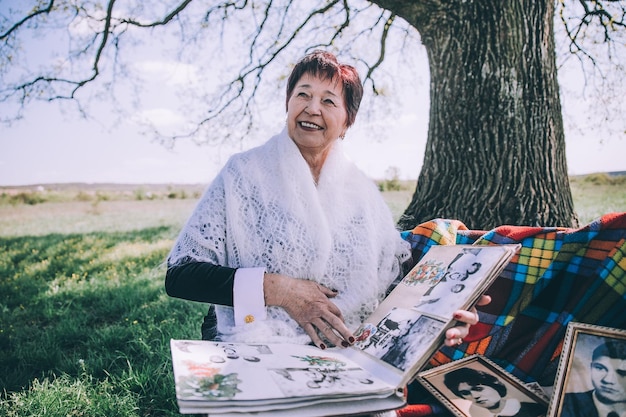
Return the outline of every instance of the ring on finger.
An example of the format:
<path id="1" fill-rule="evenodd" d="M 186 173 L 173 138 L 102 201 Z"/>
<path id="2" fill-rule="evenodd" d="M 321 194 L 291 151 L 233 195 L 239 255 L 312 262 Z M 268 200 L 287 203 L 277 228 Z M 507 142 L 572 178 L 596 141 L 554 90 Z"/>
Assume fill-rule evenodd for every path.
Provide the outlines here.
<path id="1" fill-rule="evenodd" d="M 463 339 L 461 338 L 459 338 L 457 344 L 460 345 L 463 343 Z"/>

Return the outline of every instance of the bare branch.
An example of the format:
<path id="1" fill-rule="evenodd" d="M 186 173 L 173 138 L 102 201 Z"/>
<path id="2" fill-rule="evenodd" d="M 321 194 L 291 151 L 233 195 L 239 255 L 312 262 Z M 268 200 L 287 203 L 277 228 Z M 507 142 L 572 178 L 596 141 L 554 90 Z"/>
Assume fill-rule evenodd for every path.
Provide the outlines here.
<path id="1" fill-rule="evenodd" d="M 240 108 L 240 119 L 242 120 L 251 114 L 256 92 L 261 84 L 262 76 L 265 69 L 271 63 L 287 48 L 310 23 L 317 15 L 323 15 L 341 2 L 338 0 L 334 0 L 319 8 L 311 11 L 300 23 L 287 34 L 285 39 L 280 42 L 278 40 L 270 47 L 264 51 L 264 55 L 255 62 L 251 59 L 255 54 L 255 48 L 263 30 L 266 26 L 267 18 L 273 4 L 270 0 L 264 11 L 264 17 L 255 30 L 255 35 L 249 49 L 250 61 L 235 78 L 225 84 L 224 90 L 219 94 L 221 101 L 209 111 L 209 115 L 196 123 L 193 129 L 185 133 L 169 136 L 165 138 L 167 142 L 175 141 L 180 139 L 194 137 L 199 134 L 203 127 L 217 118 L 237 101 L 242 101 Z M 250 83 L 252 90 L 244 98 L 244 93 L 250 77 L 254 77 Z M 285 31 L 284 21 L 278 29 L 281 36 Z M 252 128 L 252 123 L 248 123 L 244 134 L 250 132 Z M 234 4 L 222 5 L 226 11 L 226 6 L 234 7 Z M 225 139 L 230 137 L 232 133 L 226 132 Z M 341 3 L 347 5 L 345 1 Z"/>
<path id="2" fill-rule="evenodd" d="M 343 34 L 345 29 L 350 25 L 351 18 L 350 8 L 346 0 L 343 0 L 343 11 L 345 12 L 345 16 L 340 26 L 336 30 L 332 37 L 330 38 L 328 42 L 324 43 L 319 43 L 310 49 L 313 49 L 325 46 L 330 46 Z"/>
<path id="3" fill-rule="evenodd" d="M 112 86 L 117 76 L 125 82 L 132 75 L 123 66 L 133 61 L 122 54 L 121 41 L 142 42 L 141 36 L 148 31 L 166 39 L 172 34 L 170 27 L 178 30 L 174 35 L 180 40 L 173 52 L 181 63 L 196 66 L 197 47 L 208 40 L 222 39 L 221 47 L 231 47 L 232 35 L 241 36 L 246 49 L 229 55 L 239 61 L 235 70 L 220 68 L 219 92 L 193 92 L 209 105 L 209 109 L 184 114 L 190 124 L 175 136 L 160 134 L 154 130 L 155 137 L 164 142 L 181 138 L 196 138 L 203 132 L 210 136 L 216 124 L 210 122 L 227 117 L 229 124 L 243 122 L 248 133 L 257 114 L 255 96 L 288 48 L 298 47 L 308 50 L 319 48 L 337 49 L 341 55 L 348 55 L 365 67 L 363 83 L 370 83 L 375 95 L 384 94 L 384 75 L 378 75 L 384 60 L 395 54 L 388 44 L 410 26 L 397 17 L 407 16 L 409 8 L 397 7 L 398 2 L 339 0 L 304 2 L 293 0 L 226 0 L 214 1 L 207 5 L 191 0 L 179 0 L 155 17 L 142 17 L 142 11 L 150 11 L 141 2 L 137 4 L 138 13 L 120 16 L 120 2 L 106 0 L 106 10 L 93 9 L 90 2 L 73 2 L 67 7 L 61 7 L 58 0 L 40 1 L 45 4 L 13 23 L 0 36 L 0 54 L 0 103 L 16 103 L 22 108 L 34 100 L 70 100 L 79 105 L 84 99 L 81 91 L 95 91 L 84 88 L 87 84 L 98 85 L 116 101 Z M 558 4 L 560 18 L 567 33 L 569 49 L 581 59 L 596 65 L 594 53 L 598 43 L 613 44 L 622 42 L 626 4 L 622 1 L 561 0 Z M 39 69 L 25 64 L 19 70 L 20 60 L 16 57 L 20 50 L 15 42 L 24 33 L 38 35 L 64 27 L 68 28 L 63 36 L 69 40 L 70 50 L 54 57 L 53 64 Z M 69 29 L 75 24 L 90 26 L 90 32 L 75 32 Z M 367 39 L 366 51 L 351 44 L 355 39 Z M 361 23 L 360 29 L 353 29 L 355 20 Z M 239 129 L 236 135 L 245 136 L 246 132 Z M 109 84 L 102 88 L 100 80 Z M 130 88 L 141 89 L 137 83 Z M 207 88 L 216 88 L 212 82 Z"/>
<path id="4" fill-rule="evenodd" d="M 64 85 L 72 87 L 67 93 L 52 94 L 46 100 L 51 101 L 61 99 L 75 99 L 77 92 L 86 85 L 98 78 L 100 71 L 101 60 L 107 47 L 111 42 L 116 46 L 119 41 L 119 37 L 126 31 L 120 26 L 129 25 L 145 28 L 165 25 L 182 12 L 193 0 L 185 0 L 172 9 L 163 19 L 149 23 L 142 23 L 132 19 L 126 19 L 116 20 L 113 14 L 114 0 L 108 0 L 106 13 L 103 19 L 104 25 L 102 30 L 94 33 L 90 42 L 85 43 L 81 49 L 75 52 L 76 56 L 87 54 L 92 47 L 96 47 L 91 66 L 91 74 L 81 79 L 72 79 L 64 77 L 42 75 L 17 85 L 10 86 L 10 91 L 6 87 L 2 90 L 5 97 L 12 96 L 16 92 L 20 92 L 22 106 L 31 97 L 31 93 L 41 84 L 52 85 Z M 53 10 L 54 0 L 51 0 L 45 9 L 36 10 L 14 24 L 3 34 L 1 39 L 5 39 L 30 20 L 41 14 L 48 14 Z M 120 29 L 115 36 L 111 41 L 111 37 L 116 29 Z M 86 10 L 82 9 L 86 16 L 89 15 Z"/>
<path id="5" fill-rule="evenodd" d="M 186 7 L 194 0 L 185 0 L 177 6 L 170 11 L 163 19 L 156 21 L 148 23 L 142 23 L 137 21 L 133 19 L 122 19 L 118 22 L 121 24 L 126 24 L 138 27 L 149 28 L 159 26 L 163 26 L 167 24 L 175 18 L 183 11 L 187 8 Z"/>
<path id="6" fill-rule="evenodd" d="M 603 33 L 603 42 L 609 44 L 613 39 L 613 35 L 620 29 L 626 28 L 626 6 L 624 2 L 620 1 L 598 1 L 578 0 L 569 4 L 562 0 L 560 0 L 558 6 L 559 16 L 565 28 L 567 35 L 570 40 L 570 52 L 575 53 L 581 53 L 585 56 L 591 59 L 591 55 L 582 44 L 587 36 L 587 33 L 593 29 L 601 29 Z M 574 13 L 574 17 L 566 18 L 566 11 L 568 7 L 575 7 L 575 5 L 581 6 L 582 14 Z M 609 6 L 610 10 L 606 7 Z"/>
<path id="7" fill-rule="evenodd" d="M 380 49 L 377 61 L 372 65 L 368 66 L 368 70 L 364 80 L 371 80 L 372 84 L 372 89 L 374 93 L 378 96 L 379 92 L 376 87 L 375 82 L 372 76 L 375 70 L 381 65 L 384 60 L 386 51 L 386 47 L 389 31 L 392 25 L 396 15 L 392 13 L 387 19 L 382 32 L 380 42 Z M 385 13 L 380 16 L 383 18 Z"/>
<path id="8" fill-rule="evenodd" d="M 14 32 L 29 21 L 33 19 L 42 14 L 48 14 L 52 11 L 54 4 L 54 0 L 50 0 L 48 4 L 45 8 L 41 9 L 36 9 L 17 22 L 7 29 L 4 33 L 0 34 L 0 41 L 4 41 Z"/>

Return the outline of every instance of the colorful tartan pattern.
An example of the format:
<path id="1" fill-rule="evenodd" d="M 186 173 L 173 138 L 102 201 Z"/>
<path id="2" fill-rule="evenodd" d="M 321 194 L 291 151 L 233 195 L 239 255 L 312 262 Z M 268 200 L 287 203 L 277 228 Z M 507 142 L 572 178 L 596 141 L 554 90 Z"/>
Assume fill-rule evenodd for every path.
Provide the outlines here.
<path id="1" fill-rule="evenodd" d="M 484 354 L 524 381 L 536 381 L 543 385 L 553 385 L 565 330 L 569 321 L 575 321 L 626 329 L 626 213 L 612 213 L 604 216 L 580 229 L 502 226 L 486 232 L 468 230 L 460 221 L 439 219 L 428 222 L 401 234 L 412 245 L 414 263 L 433 245 L 472 243 L 480 244 L 521 243 L 523 247 L 487 292 L 492 296 L 491 304 L 480 308 L 481 322 L 474 326 L 463 344 L 456 348 L 442 348 L 431 359 L 430 365 L 434 366 L 477 353 Z"/>

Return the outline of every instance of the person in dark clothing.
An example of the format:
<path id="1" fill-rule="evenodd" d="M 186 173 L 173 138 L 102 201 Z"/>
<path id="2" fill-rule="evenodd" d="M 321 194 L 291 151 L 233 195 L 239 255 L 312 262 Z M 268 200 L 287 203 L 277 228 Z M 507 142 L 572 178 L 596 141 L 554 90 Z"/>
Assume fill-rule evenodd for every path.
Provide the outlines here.
<path id="1" fill-rule="evenodd" d="M 626 340 L 608 340 L 594 349 L 590 366 L 590 377 L 593 389 L 585 392 L 567 392 L 563 397 L 563 402 L 560 414 L 561 417 L 626 417 Z"/>

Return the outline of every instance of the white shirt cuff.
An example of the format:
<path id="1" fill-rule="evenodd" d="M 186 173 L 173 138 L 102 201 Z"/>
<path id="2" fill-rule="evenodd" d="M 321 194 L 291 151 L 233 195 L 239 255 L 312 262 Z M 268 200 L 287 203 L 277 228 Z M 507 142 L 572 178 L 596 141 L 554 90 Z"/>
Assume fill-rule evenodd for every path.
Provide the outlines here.
<path id="1" fill-rule="evenodd" d="M 240 268 L 236 270 L 234 278 L 233 295 L 233 304 L 235 325 L 239 326 L 259 320 L 266 320 L 266 312 L 263 287 L 265 268 Z"/>

